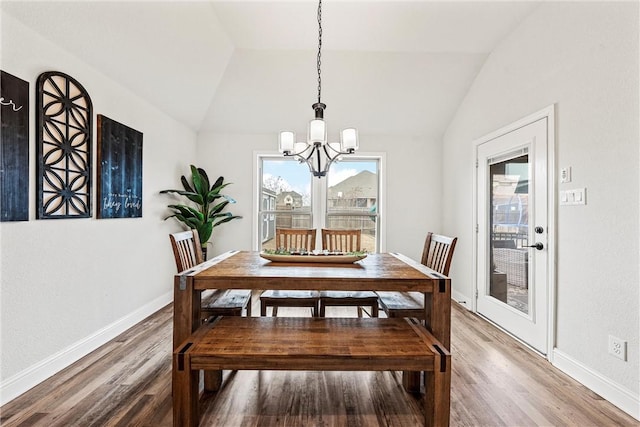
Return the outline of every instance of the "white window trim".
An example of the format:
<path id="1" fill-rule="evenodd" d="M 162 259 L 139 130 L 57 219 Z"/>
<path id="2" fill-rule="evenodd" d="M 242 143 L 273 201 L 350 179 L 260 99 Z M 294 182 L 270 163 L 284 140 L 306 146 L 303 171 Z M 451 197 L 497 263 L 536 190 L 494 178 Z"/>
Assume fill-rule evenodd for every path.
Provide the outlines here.
<path id="1" fill-rule="evenodd" d="M 379 201 L 378 205 L 379 235 L 379 245 L 378 252 L 386 252 L 386 190 L 387 186 L 386 171 L 386 152 L 359 152 L 353 155 L 353 158 L 366 160 L 369 159 L 379 161 Z M 265 158 L 278 159 L 282 159 L 282 154 L 276 151 L 253 151 L 254 164 L 253 171 L 253 191 L 252 216 L 252 249 L 255 251 L 260 251 L 258 219 L 258 213 L 260 209 L 261 197 L 260 185 L 261 181 L 261 159 Z M 326 192 L 327 186 L 323 184 L 327 178 L 325 177 L 319 179 L 314 177 L 312 181 L 312 195 L 318 194 L 319 206 L 314 206 L 313 215 L 313 227 L 319 230 L 324 227 L 326 219 L 327 204 L 327 196 Z"/>

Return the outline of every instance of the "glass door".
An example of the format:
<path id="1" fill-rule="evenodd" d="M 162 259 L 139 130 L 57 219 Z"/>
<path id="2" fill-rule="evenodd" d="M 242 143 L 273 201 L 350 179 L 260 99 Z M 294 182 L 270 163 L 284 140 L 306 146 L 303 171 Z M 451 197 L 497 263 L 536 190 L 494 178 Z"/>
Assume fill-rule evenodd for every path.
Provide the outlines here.
<path id="1" fill-rule="evenodd" d="M 541 119 L 479 145 L 477 149 L 478 172 L 477 179 L 478 256 L 477 311 L 545 355 L 547 351 L 548 289 L 546 234 L 548 213 L 547 208 L 546 144 L 547 126 L 546 119 Z"/>

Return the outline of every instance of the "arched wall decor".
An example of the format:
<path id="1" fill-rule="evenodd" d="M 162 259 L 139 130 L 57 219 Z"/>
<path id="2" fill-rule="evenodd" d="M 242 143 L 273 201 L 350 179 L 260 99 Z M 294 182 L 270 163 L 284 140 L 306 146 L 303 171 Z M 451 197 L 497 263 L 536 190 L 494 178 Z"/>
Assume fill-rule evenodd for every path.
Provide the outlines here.
<path id="1" fill-rule="evenodd" d="M 38 77 L 36 102 L 37 120 L 37 205 L 37 219 L 64 218 L 86 218 L 92 216 L 91 190 L 92 186 L 92 119 L 93 115 L 92 102 L 84 87 L 72 77 L 60 72 L 45 72 Z"/>

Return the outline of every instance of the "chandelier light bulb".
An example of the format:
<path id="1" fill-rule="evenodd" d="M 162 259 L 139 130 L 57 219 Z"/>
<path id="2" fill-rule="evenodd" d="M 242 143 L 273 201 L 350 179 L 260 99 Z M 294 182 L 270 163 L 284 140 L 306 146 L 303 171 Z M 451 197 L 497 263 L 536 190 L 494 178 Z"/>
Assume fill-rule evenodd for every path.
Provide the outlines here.
<path id="1" fill-rule="evenodd" d="M 341 131 L 341 144 L 343 151 L 352 152 L 356 151 L 359 147 L 358 146 L 358 133 L 357 129 L 353 128 L 348 128 Z"/>
<path id="2" fill-rule="evenodd" d="M 295 140 L 295 132 L 287 131 L 281 131 L 279 139 L 279 151 L 282 153 L 289 153 L 294 150 Z"/>
<path id="3" fill-rule="evenodd" d="M 313 145 L 318 144 L 322 145 L 326 143 L 327 139 L 327 133 L 325 121 L 321 119 L 314 119 L 309 122 L 308 131 L 308 143 Z"/>

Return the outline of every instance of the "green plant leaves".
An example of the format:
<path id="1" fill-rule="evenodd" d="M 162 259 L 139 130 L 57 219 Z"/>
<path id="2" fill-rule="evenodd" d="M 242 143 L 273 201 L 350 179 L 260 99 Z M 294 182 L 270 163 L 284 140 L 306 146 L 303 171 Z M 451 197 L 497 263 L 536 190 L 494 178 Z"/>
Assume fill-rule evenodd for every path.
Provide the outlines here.
<path id="1" fill-rule="evenodd" d="M 178 190 L 164 190 L 159 193 L 163 194 L 168 193 L 173 193 L 187 197 L 189 200 L 197 204 L 203 204 L 204 200 L 202 196 L 194 192 Z"/>
<path id="2" fill-rule="evenodd" d="M 185 190 L 185 191 L 193 193 L 195 192 L 184 175 L 182 176 L 181 177 L 181 182 Z"/>
<path id="3" fill-rule="evenodd" d="M 202 185 L 202 180 L 201 176 L 199 172 L 195 166 L 191 165 L 191 169 L 193 186 L 195 192 L 201 195 L 203 194 Z"/>
<path id="4" fill-rule="evenodd" d="M 189 228 L 197 229 L 200 237 L 201 245 L 204 247 L 211 237 L 214 228 L 222 224 L 242 217 L 223 211 L 228 205 L 237 203 L 234 199 L 224 194 L 219 193 L 231 183 L 224 183 L 224 177 L 219 176 L 211 187 L 207 173 L 201 168 L 190 165 L 191 175 L 191 183 L 184 175 L 180 179 L 185 191 L 172 189 L 160 191 L 161 194 L 173 193 L 186 198 L 197 206 L 195 207 L 182 204 L 173 204 L 167 206 L 174 211 L 164 219 L 175 218 Z M 212 203 L 221 197 L 225 200 L 211 207 Z"/>
<path id="5" fill-rule="evenodd" d="M 240 216 L 229 216 L 227 217 L 222 219 L 214 224 L 214 227 L 219 225 L 230 221 L 234 219 L 241 218 L 243 218 Z"/>
<path id="6" fill-rule="evenodd" d="M 209 180 L 208 176 L 205 171 L 201 168 L 197 168 L 197 170 L 200 175 L 203 188 L 203 189 L 205 192 L 209 191 Z"/>
<path id="7" fill-rule="evenodd" d="M 224 179 L 222 176 L 220 176 L 211 187 L 210 190 L 211 191 L 212 191 L 217 188 L 221 186 L 222 186 Z"/>

